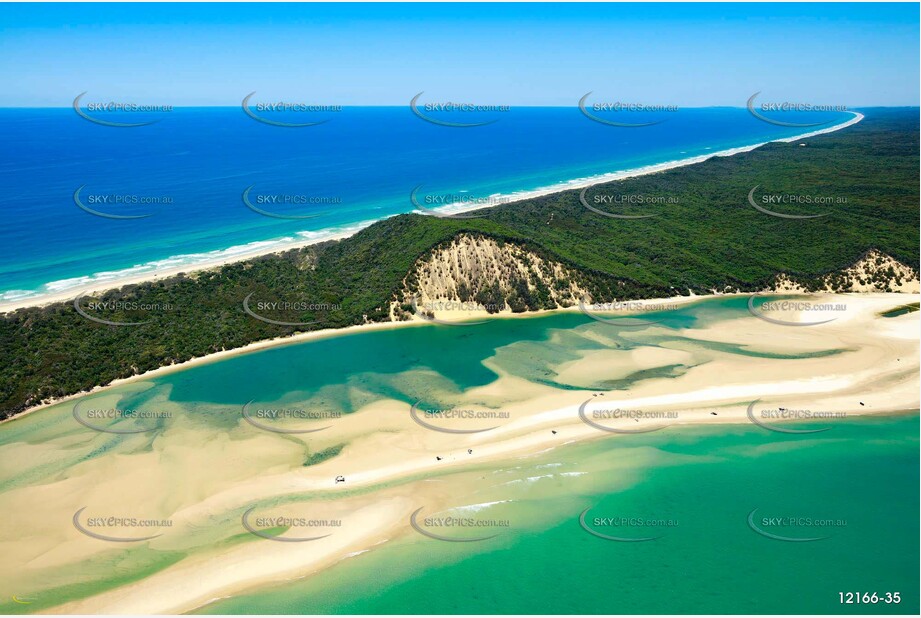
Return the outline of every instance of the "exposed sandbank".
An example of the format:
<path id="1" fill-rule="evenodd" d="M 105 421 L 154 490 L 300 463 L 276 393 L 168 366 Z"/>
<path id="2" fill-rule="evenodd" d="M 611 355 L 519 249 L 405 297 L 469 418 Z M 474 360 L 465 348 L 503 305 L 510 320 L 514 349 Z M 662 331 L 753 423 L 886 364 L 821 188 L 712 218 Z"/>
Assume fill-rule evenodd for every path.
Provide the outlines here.
<path id="1" fill-rule="evenodd" d="M 702 328 L 673 330 L 654 325 L 641 329 L 610 329 L 640 344 L 634 351 L 597 350 L 557 366 L 561 375 L 582 376 L 586 390 L 564 391 L 506 374 L 490 384 L 463 392 L 463 405 L 505 410 L 510 414 L 495 430 L 461 436 L 428 430 L 413 422 L 403 401 L 380 400 L 340 419 L 327 431 L 309 438 L 319 448 L 336 443 L 349 444 L 339 457 L 305 468 L 284 463 L 299 454 L 295 440 L 252 431 L 242 424 L 217 436 L 191 419 L 167 427 L 152 450 L 89 461 L 72 468 L 66 478 L 0 494 L 0 506 L 15 517 L 8 530 L 29 530 L 27 537 L 0 539 L 11 564 L 72 564 L 112 549 L 80 535 L 59 520 L 87 502 L 99 512 L 122 509 L 129 502 L 135 510 L 175 520 L 177 534 L 150 541 L 151 547 L 164 550 L 183 545 L 182 531 L 198 530 L 253 503 L 317 493 L 328 512 L 350 512 L 349 531 L 279 555 L 279 543 L 251 542 L 218 550 L 206 544 L 180 562 L 138 582 L 50 610 L 56 613 L 165 613 L 187 611 L 219 597 L 309 573 L 408 530 L 408 518 L 421 499 L 449 505 L 449 482 L 426 484 L 443 488 L 437 496 L 414 482 L 411 501 L 405 486 L 393 488 L 392 484 L 465 469 L 471 464 L 508 462 L 572 442 L 595 439 L 629 440 L 629 436 L 593 428 L 579 417 L 579 405 L 590 399 L 589 413 L 600 408 L 676 413 L 674 418 L 595 419 L 598 424 L 623 431 L 654 429 L 678 431 L 677 424 L 750 424 L 747 405 L 756 400 L 760 408 L 823 411 L 852 416 L 903 412 L 919 408 L 918 312 L 882 319 L 877 313 L 919 297 L 894 294 L 822 295 L 847 306 L 830 323 L 801 328 L 781 326 L 747 315 Z M 676 376 L 642 380 L 626 391 L 598 394 L 597 381 L 620 378 L 633 367 L 648 369 L 675 365 L 686 367 Z M 807 358 L 771 358 L 765 354 L 824 352 L 839 349 L 836 355 Z M 28 460 L 54 444 L 42 443 L 20 448 L 18 456 Z M 170 487 L 179 474 L 183 492 L 169 491 L 169 501 L 149 487 Z M 747 355 L 725 351 L 712 343 L 743 346 L 758 354 Z M 645 336 L 662 333 L 672 338 L 643 346 Z M 473 421 L 456 420 L 446 427 L 470 427 Z M 599 325 L 592 332 L 604 339 L 607 326 Z M 28 573 L 4 573 L 15 583 Z M 812 420 L 833 428 L 836 418 Z M 346 484 L 334 483 L 338 474 L 348 479 Z M 810 313 L 810 321 L 831 316 Z M 151 478 L 138 483 L 139 470 Z"/>

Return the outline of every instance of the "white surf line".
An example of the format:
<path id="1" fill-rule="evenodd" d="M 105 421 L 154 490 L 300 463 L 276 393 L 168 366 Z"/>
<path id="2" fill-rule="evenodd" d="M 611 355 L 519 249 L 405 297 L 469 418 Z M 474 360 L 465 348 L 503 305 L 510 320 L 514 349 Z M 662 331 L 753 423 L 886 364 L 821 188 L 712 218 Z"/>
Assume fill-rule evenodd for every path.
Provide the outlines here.
<path id="1" fill-rule="evenodd" d="M 619 171 L 606 173 L 562 182 L 542 188 L 503 195 L 499 194 L 489 196 L 494 203 L 482 204 L 471 204 L 467 202 L 459 202 L 432 209 L 434 211 L 449 214 L 454 214 L 483 209 L 513 203 L 575 189 L 580 189 L 600 184 L 642 176 L 701 163 L 715 157 L 725 157 L 754 150 L 770 143 L 790 143 L 823 134 L 834 132 L 856 124 L 864 119 L 864 115 L 858 112 L 847 112 L 853 114 L 852 118 L 840 124 L 791 137 L 781 138 L 744 146 L 721 150 L 716 152 Z"/>
<path id="2" fill-rule="evenodd" d="M 253 258 L 312 245 L 329 240 L 340 240 L 350 237 L 373 224 L 403 213 L 398 213 L 386 217 L 320 230 L 295 233 L 302 239 L 284 237 L 279 239 L 260 241 L 199 254 L 184 254 L 153 261 L 121 271 L 108 271 L 91 275 L 56 281 L 45 284 L 47 291 L 34 294 L 30 291 L 12 290 L 0 294 L 0 313 L 27 307 L 41 306 L 73 299 L 79 293 L 101 292 L 119 288 L 125 285 L 144 283 L 177 275 L 181 272 L 190 274 Z M 565 181 L 537 189 L 490 196 L 492 203 L 474 204 L 463 202 L 449 204 L 431 210 L 446 214 L 456 214 L 524 201 L 553 194 L 646 175 L 701 163 L 715 157 L 725 157 L 754 150 L 769 143 L 788 143 L 840 130 L 864 120 L 864 115 L 858 112 L 848 112 L 855 116 L 841 124 L 791 137 L 777 139 L 656 164 Z M 198 262 L 183 262 L 198 255 L 211 257 Z M 175 266 L 158 269 L 157 264 L 169 264 L 181 262 Z M 118 277 L 123 271 L 126 276 Z"/>

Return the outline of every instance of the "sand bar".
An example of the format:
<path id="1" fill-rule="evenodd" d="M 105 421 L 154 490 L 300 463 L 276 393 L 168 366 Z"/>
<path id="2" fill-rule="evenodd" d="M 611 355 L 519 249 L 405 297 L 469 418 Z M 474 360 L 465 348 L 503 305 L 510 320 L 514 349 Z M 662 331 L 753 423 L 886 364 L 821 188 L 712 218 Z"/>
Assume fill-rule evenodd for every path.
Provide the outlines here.
<path id="1" fill-rule="evenodd" d="M 617 350 L 599 350 L 558 368 L 592 380 L 621 373 L 624 366 L 656 367 L 684 364 L 688 371 L 672 377 L 644 380 L 625 392 L 600 394 L 597 389 L 562 391 L 504 374 L 493 383 L 463 393 L 470 402 L 487 402 L 510 412 L 510 419 L 495 430 L 459 437 L 425 429 L 411 421 L 404 402 L 380 400 L 342 419 L 323 439 L 329 442 L 349 442 L 341 456 L 309 468 L 283 466 L 282 440 L 260 435 L 242 441 L 237 433 L 207 438 L 200 428 L 177 426 L 162 434 L 158 449 L 111 461 L 101 458 L 82 464 L 65 479 L 8 492 L 0 501 L 0 507 L 15 503 L 22 509 L 33 538 L 52 538 L 46 549 L 16 538 L 0 539 L 11 563 L 38 565 L 53 558 L 56 565 L 78 562 L 107 549 L 59 526 L 58 518 L 90 500 L 97 508 L 119 508 L 127 495 L 135 506 L 169 516 L 189 530 L 199 530 L 222 514 L 235 514 L 251 503 L 319 492 L 325 505 L 355 513 L 349 533 L 304 551 L 294 550 L 280 558 L 277 543 L 248 543 L 218 552 L 204 545 L 179 562 L 143 580 L 50 610 L 56 613 L 162 613 L 187 611 L 217 598 L 310 573 L 409 531 L 406 520 L 417 503 L 399 496 L 428 497 L 428 484 L 450 494 L 451 474 L 475 464 L 514 465 L 513 461 L 582 440 L 629 440 L 629 435 L 597 429 L 580 419 L 579 406 L 590 400 L 589 411 L 607 408 L 676 413 L 677 417 L 600 419 L 597 423 L 620 430 L 680 431 L 679 425 L 750 424 L 747 404 L 757 401 L 760 408 L 810 409 L 852 416 L 913 411 L 919 408 L 918 312 L 882 319 L 878 313 L 918 299 L 919 295 L 863 294 L 832 297 L 847 307 L 833 322 L 804 328 L 784 327 L 745 315 L 707 327 L 677 331 L 655 326 L 631 332 L 638 342 L 658 332 L 675 334 L 674 341 L 658 342 L 648 350 L 620 357 Z M 186 481 L 183 494 L 167 505 L 153 492 L 140 490 L 136 471 L 147 470 L 154 475 L 144 487 L 172 478 L 159 467 L 169 463 L 197 473 Z M 835 355 L 789 359 L 739 355 L 715 348 L 710 343 L 742 345 L 762 353 L 841 351 Z M 226 453 L 226 444 L 249 452 L 248 467 L 234 468 Z M 166 549 L 184 542 L 180 534 L 152 541 L 152 547 Z M 211 470 L 205 463 L 216 456 L 231 470 Z M 444 482 L 426 484 L 415 479 L 434 475 Z M 345 487 L 334 482 L 338 473 L 349 479 Z M 356 490 L 364 502 L 353 509 Z M 835 418 L 814 421 L 834 426 Z M 402 479 L 412 485 L 393 488 Z M 5 573 L 13 581 L 21 574 Z M 595 327 L 602 338 L 604 326 Z"/>

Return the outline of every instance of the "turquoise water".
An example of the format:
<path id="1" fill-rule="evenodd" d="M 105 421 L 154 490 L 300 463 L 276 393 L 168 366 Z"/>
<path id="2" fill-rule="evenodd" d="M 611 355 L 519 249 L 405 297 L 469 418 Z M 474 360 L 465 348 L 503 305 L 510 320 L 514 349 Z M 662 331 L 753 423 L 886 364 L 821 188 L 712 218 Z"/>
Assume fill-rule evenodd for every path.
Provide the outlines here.
<path id="1" fill-rule="evenodd" d="M 566 361 L 578 359 L 584 351 L 616 348 L 625 349 L 682 338 L 676 333 L 645 336 L 635 342 L 635 328 L 622 330 L 595 321 L 576 311 L 543 316 L 492 320 L 476 326 L 433 326 L 404 328 L 355 334 L 278 347 L 237 357 L 153 380 L 155 384 L 171 387 L 170 400 L 181 402 L 205 401 L 241 405 L 256 396 L 262 400 L 279 401 L 319 396 L 318 405 L 334 403 L 349 413 L 367 401 L 354 398 L 354 389 L 412 402 L 434 391 L 456 393 L 492 382 L 498 375 L 482 362 L 492 358 L 498 366 L 528 380 L 547 383 L 560 388 L 572 388 L 576 385 L 559 382 L 553 368 Z M 668 329 L 701 327 L 729 317 L 747 316 L 746 298 L 728 298 L 688 305 L 681 309 L 647 314 L 644 318 Z M 774 355 L 725 346 L 737 353 L 769 357 Z M 418 382 L 403 373 L 425 371 Z"/>
<path id="2" fill-rule="evenodd" d="M 589 473 L 575 491 L 525 502 L 517 508 L 531 512 L 568 512 L 533 529 L 511 529 L 507 538 L 462 548 L 419 537 L 384 546 L 345 561 L 323 573 L 282 586 L 214 603 L 200 613 L 371 614 L 429 613 L 440 614 L 532 613 L 536 614 L 805 613 L 918 613 L 919 550 L 918 519 L 919 488 L 918 416 L 846 420 L 828 432 L 806 436 L 772 434 L 749 427 L 686 428 L 652 435 L 609 438 L 591 444 L 560 449 L 549 458 L 575 469 L 593 458 L 606 457 L 612 465 Z M 578 524 L 578 514 L 590 506 L 592 514 L 676 521 L 675 527 L 656 529 L 659 540 L 636 543 L 612 542 L 589 535 Z M 760 514 L 846 521 L 846 525 L 820 528 L 825 540 L 803 543 L 774 541 L 751 531 L 746 517 L 756 507 Z M 841 605 L 838 592 L 901 592 L 900 605 Z M 630 487 L 610 489 L 613 476 L 624 477 L 624 470 L 613 468 L 621 452 L 653 450 L 640 458 L 643 468 L 632 470 Z M 812 536 L 819 528 L 789 527 L 784 533 L 792 537 Z M 623 536 L 649 536 L 648 529 L 624 529 Z"/>
<path id="3" fill-rule="evenodd" d="M 539 316 L 492 320 L 476 326 L 447 326 L 431 325 L 354 333 L 281 346 L 240 355 L 105 391 L 118 396 L 118 407 L 143 410 L 157 407 L 163 399 L 179 407 L 178 416 L 152 421 L 119 420 L 108 426 L 113 429 L 156 428 L 146 436 L 153 438 L 180 420 L 219 430 L 231 430 L 239 426 L 241 407 L 248 402 L 298 406 L 347 414 L 381 399 L 393 399 L 411 404 L 422 399 L 429 403 L 453 404 L 469 389 L 493 383 L 499 371 L 559 389 L 624 390 L 642 380 L 659 377 L 656 372 L 639 372 L 626 378 L 572 383 L 561 378 L 557 370 L 561 364 L 581 358 L 587 352 L 691 341 L 677 330 L 707 327 L 720 321 L 749 315 L 745 298 L 727 297 L 686 304 L 679 309 L 647 314 L 661 329 L 639 335 L 634 328 L 619 329 L 593 320 L 578 312 L 554 313 Z M 0 431 L 0 447 L 22 441 L 50 441 L 88 432 L 71 417 L 75 403 L 66 403 L 3 425 Z M 15 475 L 0 477 L 0 489 L 21 486 L 63 471 L 74 464 L 135 447 L 139 435 L 96 433 L 89 449 L 66 449 L 66 457 L 28 467 Z M 757 347 L 708 342 L 706 347 L 729 354 L 770 359 L 797 358 L 838 354 L 836 349 L 786 355 L 761 351 Z M 98 394 L 76 401 L 81 408 L 92 406 Z"/>
<path id="4" fill-rule="evenodd" d="M 747 425 L 670 427 L 654 434 L 606 436 L 585 444 L 564 445 L 540 455 L 467 468 L 439 476 L 457 489 L 458 506 L 482 504 L 482 517 L 507 517 L 513 525 L 488 542 L 442 543 L 405 530 L 390 541 L 314 576 L 220 601 L 202 610 L 207 613 L 764 613 L 912 612 L 918 610 L 918 416 L 836 420 L 832 431 L 790 436 Z M 57 482 L 94 483 L 88 470 L 121 470 L 135 460 L 177 471 L 177 487 L 204 498 L 219 488 L 285 470 L 301 470 L 313 442 L 263 432 L 241 422 L 241 406 L 250 400 L 349 413 L 381 399 L 451 404 L 469 397 L 470 390 L 509 376 L 560 389 L 623 390 L 657 376 L 654 370 L 621 377 L 574 377 L 560 367 L 600 350 L 654 347 L 697 348 L 696 363 L 716 355 L 764 359 L 766 363 L 842 353 L 833 347 L 807 353 L 767 353 L 755 342 L 745 347 L 694 339 L 695 331 L 748 315 L 747 299 L 730 297 L 701 301 L 646 317 L 660 321 L 654 329 L 615 328 L 576 312 L 498 319 L 476 326 L 425 325 L 355 333 L 270 348 L 111 389 L 82 399 L 83 403 L 105 399 L 121 408 L 169 407 L 176 415 L 154 422 L 149 433 L 128 435 L 92 432 L 72 418 L 73 401 L 0 425 L 0 499 L 18 505 L 23 492 Z M 221 511 L 214 519 L 176 532 L 167 547 L 116 548 L 90 562 L 29 570 L 37 601 L 28 607 L 0 603 L 2 612 L 38 611 L 143 578 L 216 543 L 234 544 L 254 541 L 239 529 L 239 513 Z M 753 532 L 746 518 L 756 508 L 759 519 L 786 516 L 822 518 L 847 525 L 771 527 L 770 532 L 792 538 L 831 536 L 818 542 L 781 542 Z M 837 594 L 846 591 L 902 594 L 900 606 L 839 606 Z M 593 518 L 634 517 L 677 522 L 669 527 L 596 526 Z M 579 526 L 579 514 L 589 508 L 588 526 L 599 533 L 631 538 L 662 536 L 655 541 L 617 542 L 593 536 Z M 200 447 L 193 466 L 212 471 L 206 478 L 175 463 L 191 442 Z M 422 476 L 370 488 L 366 492 L 403 491 Z M 74 505 L 60 502 L 60 525 L 70 531 Z M 0 538 L 6 544 L 37 534 L 24 519 L 16 536 Z M 317 497 L 275 496 L 265 504 Z M 118 420 L 111 427 L 129 428 L 142 421 Z M 670 368 L 676 376 L 688 367 Z"/>

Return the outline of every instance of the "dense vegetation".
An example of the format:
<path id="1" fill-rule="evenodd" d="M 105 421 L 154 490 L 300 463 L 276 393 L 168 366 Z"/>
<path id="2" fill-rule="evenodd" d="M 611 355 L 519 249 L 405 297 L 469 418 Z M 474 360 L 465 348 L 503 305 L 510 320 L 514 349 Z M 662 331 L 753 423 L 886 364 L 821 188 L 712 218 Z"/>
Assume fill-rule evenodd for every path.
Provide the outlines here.
<path id="1" fill-rule="evenodd" d="M 610 208 L 624 214 L 658 214 L 652 218 L 628 220 L 607 218 L 584 208 L 576 190 L 488 209 L 480 219 L 448 219 L 410 214 L 384 220 L 347 239 L 225 266 L 217 270 L 124 288 L 79 301 L 87 314 L 116 322 L 144 322 L 136 326 L 111 326 L 87 320 L 69 303 L 19 310 L 0 317 L 0 340 L 4 361 L 0 374 L 0 416 L 12 415 L 51 397 L 64 396 L 165 365 L 295 332 L 389 319 L 389 303 L 398 296 L 415 261 L 462 232 L 516 243 L 579 272 L 580 282 L 599 301 L 734 288 L 751 291 L 767 284 L 781 271 L 807 282 L 850 265 L 870 249 L 877 249 L 917 269 L 919 237 L 919 132 L 917 110 L 868 110 L 865 121 L 839 132 L 807 139 L 806 145 L 772 143 L 752 152 L 590 189 L 585 197 L 608 193 L 674 198 L 665 203 Z M 836 203 L 820 205 L 770 205 L 771 210 L 792 214 L 830 213 L 821 219 L 795 220 L 767 216 L 749 205 L 748 194 L 758 184 L 756 195 L 783 194 L 835 197 Z M 524 289 L 512 300 L 517 308 L 540 308 L 553 301 Z M 143 302 L 157 310 L 86 309 L 94 302 Z M 253 312 L 278 322 L 315 322 L 307 325 L 286 326 L 255 319 L 242 306 L 245 298 Z M 281 312 L 263 304 L 278 301 L 309 304 Z M 495 302 L 494 292 L 476 300 Z"/>

